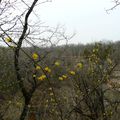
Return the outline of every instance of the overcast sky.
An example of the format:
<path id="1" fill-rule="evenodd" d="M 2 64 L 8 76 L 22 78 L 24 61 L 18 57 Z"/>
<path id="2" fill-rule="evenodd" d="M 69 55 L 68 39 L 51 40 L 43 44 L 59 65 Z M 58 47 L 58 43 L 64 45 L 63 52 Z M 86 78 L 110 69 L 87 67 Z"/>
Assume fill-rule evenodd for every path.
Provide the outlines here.
<path id="1" fill-rule="evenodd" d="M 45 22 L 51 26 L 55 26 L 58 24 L 65 25 L 65 29 L 66 28 L 68 33 L 72 34 L 75 30 L 76 33 L 76 35 L 71 41 L 71 43 L 88 43 L 96 41 L 99 41 L 104 39 L 116 41 L 116 40 L 120 40 L 120 6 L 113 11 L 109 11 L 109 14 L 107 14 L 105 10 L 113 6 L 112 0 L 54 0 L 50 3 L 46 3 L 41 5 L 39 11 L 40 17 L 41 15 L 41 20 Z"/>

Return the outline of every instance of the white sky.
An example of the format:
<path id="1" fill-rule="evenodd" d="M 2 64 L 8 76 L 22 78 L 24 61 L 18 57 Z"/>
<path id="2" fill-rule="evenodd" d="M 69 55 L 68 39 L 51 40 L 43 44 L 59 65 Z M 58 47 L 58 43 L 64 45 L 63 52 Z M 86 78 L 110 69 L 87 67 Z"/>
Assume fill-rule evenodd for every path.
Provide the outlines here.
<path id="1" fill-rule="evenodd" d="M 99 41 L 104 39 L 116 41 L 116 40 L 120 40 L 120 6 L 113 11 L 110 11 L 108 15 L 105 10 L 113 6 L 112 0 L 54 0 L 50 3 L 48 3 L 42 4 L 39 8 L 39 12 L 41 20 L 51 26 L 57 26 L 57 24 L 65 25 L 65 27 L 68 33 L 71 34 L 75 31 L 76 32 L 76 36 L 69 42 L 71 43 L 88 43 L 96 41 Z"/>

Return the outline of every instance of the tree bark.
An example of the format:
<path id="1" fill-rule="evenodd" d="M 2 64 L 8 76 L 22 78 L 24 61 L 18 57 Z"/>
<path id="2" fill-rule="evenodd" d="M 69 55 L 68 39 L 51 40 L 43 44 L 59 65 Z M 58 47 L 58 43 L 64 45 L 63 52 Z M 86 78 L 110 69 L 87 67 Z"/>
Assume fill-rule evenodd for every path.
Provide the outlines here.
<path id="1" fill-rule="evenodd" d="M 20 117 L 20 120 L 25 120 L 26 117 L 29 109 L 29 106 L 28 105 L 30 104 L 31 96 L 28 100 L 28 98 L 25 98 L 25 104 L 23 108 L 23 110 Z"/>
<path id="2" fill-rule="evenodd" d="M 25 118 L 27 115 L 28 109 L 28 105 L 24 105 L 24 107 L 20 117 L 20 120 L 25 120 Z"/>

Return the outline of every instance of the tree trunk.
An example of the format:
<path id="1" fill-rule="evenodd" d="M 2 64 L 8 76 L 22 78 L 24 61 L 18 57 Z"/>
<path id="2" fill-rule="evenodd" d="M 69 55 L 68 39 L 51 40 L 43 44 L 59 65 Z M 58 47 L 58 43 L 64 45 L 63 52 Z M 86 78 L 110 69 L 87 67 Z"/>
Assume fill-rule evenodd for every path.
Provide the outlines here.
<path id="1" fill-rule="evenodd" d="M 29 109 L 28 104 L 29 106 L 30 100 L 31 99 L 25 99 L 25 106 L 24 104 L 23 110 L 20 117 L 20 120 L 25 120 L 26 117 Z"/>
<path id="2" fill-rule="evenodd" d="M 29 110 L 28 105 L 24 105 L 24 107 L 20 117 L 20 120 L 25 120 L 25 119 L 27 115 L 28 110 L 28 108 Z"/>

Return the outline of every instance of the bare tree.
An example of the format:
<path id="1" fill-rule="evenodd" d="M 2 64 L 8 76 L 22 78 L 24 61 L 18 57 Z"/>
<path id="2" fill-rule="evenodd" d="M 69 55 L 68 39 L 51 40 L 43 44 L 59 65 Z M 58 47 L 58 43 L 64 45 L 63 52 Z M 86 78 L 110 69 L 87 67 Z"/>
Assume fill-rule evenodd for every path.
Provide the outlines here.
<path id="1" fill-rule="evenodd" d="M 120 1 L 118 0 L 113 0 L 114 5 L 112 5 L 114 6 L 106 10 L 107 12 L 111 10 L 113 10 L 120 5 Z"/>
<path id="2" fill-rule="evenodd" d="M 106 47 L 104 45 L 100 44 L 96 44 L 93 48 L 92 50 L 85 50 L 84 55 L 84 61 L 80 61 L 82 62 L 78 64 L 78 68 L 76 72 L 76 76 L 72 78 L 75 92 L 75 94 L 77 95 L 73 96 L 75 104 L 73 108 L 70 113 L 70 116 L 73 112 L 73 110 L 76 114 L 76 120 L 81 118 L 87 120 L 87 119 L 94 120 L 101 120 L 99 119 L 106 120 L 110 120 L 115 113 L 115 109 L 117 109 L 115 106 L 115 104 L 119 104 L 120 102 L 118 99 L 114 99 L 114 98 L 111 99 L 109 98 L 110 94 L 114 94 L 111 92 L 115 91 L 119 94 L 117 91 L 120 88 L 115 85 L 116 84 L 118 84 L 111 80 L 112 78 L 111 76 L 113 72 L 118 64 L 118 63 L 113 62 L 111 57 L 113 50 L 112 52 L 112 48 L 110 46 Z M 110 93 L 109 94 L 109 95 L 106 94 Z"/>
<path id="3" fill-rule="evenodd" d="M 25 100 L 23 101 L 25 101 L 25 105 L 24 106 L 23 111 L 20 117 L 20 120 L 24 120 L 26 116 L 28 110 L 28 106 L 30 102 L 32 96 L 36 88 L 36 83 L 35 79 L 32 87 L 30 91 L 27 91 L 25 87 L 24 86 L 23 81 L 21 77 L 20 73 L 19 69 L 20 71 L 19 60 L 19 54 L 22 44 L 23 41 L 25 37 L 28 27 L 28 19 L 30 15 L 33 10 L 33 9 L 38 1 L 39 0 L 34 0 L 32 4 L 28 10 L 25 16 L 25 18 L 23 26 L 23 30 L 21 35 L 17 44 L 17 47 L 15 48 L 14 61 L 15 68 L 17 79 L 17 80 L 19 83 L 20 88 Z"/>
<path id="4" fill-rule="evenodd" d="M 48 80 L 48 85 L 52 86 L 48 76 L 47 74 L 40 64 L 41 60 L 45 58 L 51 51 L 47 52 L 42 58 L 39 56 L 39 52 L 38 54 L 34 53 L 38 58 L 38 60 L 34 59 L 31 54 L 26 52 L 23 48 L 22 46 L 25 46 L 26 44 L 35 48 L 39 48 L 39 44 L 43 47 L 47 46 L 53 46 L 53 47 L 61 41 L 66 41 L 66 44 L 71 37 L 66 36 L 66 34 L 62 27 L 58 26 L 55 28 L 51 28 L 47 26 L 42 26 L 40 22 L 32 22 L 30 25 L 30 15 L 34 15 L 38 17 L 35 12 L 34 8 L 41 4 L 48 2 L 52 2 L 47 0 L 41 2 L 37 0 L 33 0 L 33 2 L 21 0 L 20 3 L 22 4 L 19 4 L 19 0 L 11 1 L 7 0 L 9 1 L 2 1 L 3 7 L 1 4 L 0 13 L 0 32 L 1 40 L 5 43 L 13 50 L 14 54 L 14 63 L 16 78 L 17 81 L 21 92 L 23 96 L 24 102 L 23 110 L 20 117 L 20 120 L 24 120 L 26 116 L 29 109 L 29 105 L 31 101 L 33 95 L 35 91 L 42 83 L 43 82 L 37 82 L 37 73 L 35 70 L 27 73 L 27 77 L 29 73 L 30 77 L 24 78 L 23 74 L 23 69 L 28 68 L 30 64 L 31 66 L 32 66 L 34 70 L 38 65 L 40 66 L 42 71 Z M 21 67 L 21 52 L 25 54 L 26 55 L 29 62 L 30 63 L 29 65 L 25 65 L 24 68 Z M 60 119 L 63 120 L 62 111 L 59 105 L 60 104 L 57 104 L 60 112 Z M 58 102 L 53 88 L 52 90 L 56 104 Z M 22 12 L 20 11 L 19 6 L 20 5 L 23 5 Z M 42 35 L 46 37 L 41 37 Z"/>

